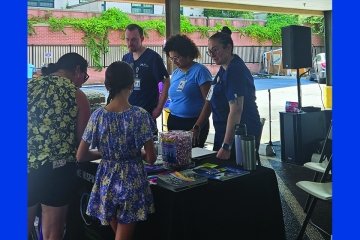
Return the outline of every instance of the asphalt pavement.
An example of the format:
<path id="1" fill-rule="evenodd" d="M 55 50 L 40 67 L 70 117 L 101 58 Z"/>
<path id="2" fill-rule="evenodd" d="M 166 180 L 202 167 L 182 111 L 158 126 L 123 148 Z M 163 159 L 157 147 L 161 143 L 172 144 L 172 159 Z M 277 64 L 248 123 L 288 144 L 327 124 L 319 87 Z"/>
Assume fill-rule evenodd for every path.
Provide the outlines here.
<path id="1" fill-rule="evenodd" d="M 267 143 L 271 140 L 273 142 L 280 141 L 280 117 L 279 113 L 285 111 L 285 107 L 286 101 L 298 102 L 296 77 L 290 76 L 272 76 L 271 78 L 259 79 L 260 78 L 255 79 L 257 102 L 260 117 L 266 118 L 262 134 L 261 143 Z M 306 78 L 301 78 L 301 89 L 302 105 L 303 107 L 307 106 L 320 107 L 322 110 L 325 109 L 322 101 L 323 97 L 324 89 L 325 84 L 320 84 L 310 81 Z M 207 141 L 209 144 L 213 143 L 214 131 L 211 122 L 209 134 Z M 270 89 L 271 98 L 270 111 L 269 110 L 269 93 L 268 89 Z M 270 121 L 269 112 L 271 112 L 271 139 L 270 136 Z"/>
<path id="2" fill-rule="evenodd" d="M 261 143 L 267 143 L 271 140 L 273 142 L 280 141 L 280 129 L 279 112 L 285 111 L 285 107 L 286 101 L 290 101 L 297 102 L 297 81 L 295 76 L 273 76 L 270 78 L 255 78 L 256 93 L 257 99 L 257 105 L 259 110 L 260 116 L 266 118 L 261 139 Z M 324 106 L 322 101 L 325 85 L 310 81 L 304 76 L 301 80 L 301 86 L 302 106 L 312 106 L 324 109 Z M 85 90 L 94 90 L 99 91 L 105 94 L 106 97 L 108 94 L 103 85 L 91 85 L 82 87 Z M 214 135 L 214 130 L 211 122 L 209 134 L 207 141 L 210 145 L 213 141 Z M 270 89 L 271 99 L 270 110 L 271 108 L 271 137 L 270 139 L 269 95 L 268 89 Z M 161 125 L 162 123 L 161 118 L 157 121 L 158 129 L 162 129 Z"/>

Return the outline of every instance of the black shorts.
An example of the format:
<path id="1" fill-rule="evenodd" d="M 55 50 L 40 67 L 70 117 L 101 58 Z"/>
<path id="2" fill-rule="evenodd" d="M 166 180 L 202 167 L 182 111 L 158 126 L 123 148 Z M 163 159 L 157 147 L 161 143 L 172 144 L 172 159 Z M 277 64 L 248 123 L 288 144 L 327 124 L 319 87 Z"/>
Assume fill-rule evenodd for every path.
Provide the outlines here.
<path id="1" fill-rule="evenodd" d="M 184 118 L 176 116 L 170 113 L 168 118 L 167 123 L 168 130 L 182 130 L 189 131 L 192 129 L 198 118 Z M 199 143 L 199 144 L 191 146 L 194 147 L 199 147 L 203 148 L 205 144 L 208 135 L 209 129 L 209 120 L 206 120 L 200 130 Z"/>
<path id="2" fill-rule="evenodd" d="M 48 206 L 57 207 L 68 205 L 73 197 L 75 196 L 78 184 L 76 173 L 77 167 L 76 163 L 68 163 L 64 166 L 53 169 L 52 162 L 46 163 L 37 169 L 32 169 L 28 175 L 28 207 L 30 207 L 40 203 Z"/>

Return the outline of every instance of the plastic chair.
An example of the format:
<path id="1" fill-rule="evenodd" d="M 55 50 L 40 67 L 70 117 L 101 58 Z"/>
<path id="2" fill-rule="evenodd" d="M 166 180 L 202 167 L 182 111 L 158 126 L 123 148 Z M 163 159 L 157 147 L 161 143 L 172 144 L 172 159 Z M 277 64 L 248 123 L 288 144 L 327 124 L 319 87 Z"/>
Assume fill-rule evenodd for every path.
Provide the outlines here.
<path id="1" fill-rule="evenodd" d="M 300 231 L 297 238 L 298 240 L 302 239 L 307 226 L 309 222 L 311 223 L 310 219 L 315 207 L 318 200 L 328 201 L 332 201 L 332 182 L 326 182 L 329 175 L 331 169 L 332 155 L 329 158 L 329 163 L 326 168 L 320 182 L 308 181 L 301 181 L 296 183 L 297 186 L 309 194 L 310 198 L 310 202 L 305 219 L 303 223 Z M 330 236 L 331 235 L 318 226 L 312 223 L 316 228 Z"/>
<path id="2" fill-rule="evenodd" d="M 304 163 L 304 167 L 308 168 L 317 172 L 324 173 L 327 166 L 329 157 L 331 154 L 332 134 L 332 124 L 331 124 L 328 131 L 327 135 L 320 154 L 316 153 L 312 154 L 311 162 Z M 314 181 L 316 180 L 315 178 Z"/>
<path id="3" fill-rule="evenodd" d="M 324 143 L 320 154 L 314 153 L 312 156 L 311 162 L 308 162 L 304 164 L 304 168 L 305 167 L 311 170 L 315 171 L 315 173 L 313 179 L 314 182 L 318 181 L 319 174 L 324 174 L 327 167 L 329 163 L 329 159 L 332 154 L 331 146 L 332 144 L 332 124 L 330 124 Z M 304 210 L 305 214 L 308 210 L 310 202 L 310 198 L 311 196 L 309 195 L 305 204 Z M 331 174 L 331 171 L 328 173 Z"/>

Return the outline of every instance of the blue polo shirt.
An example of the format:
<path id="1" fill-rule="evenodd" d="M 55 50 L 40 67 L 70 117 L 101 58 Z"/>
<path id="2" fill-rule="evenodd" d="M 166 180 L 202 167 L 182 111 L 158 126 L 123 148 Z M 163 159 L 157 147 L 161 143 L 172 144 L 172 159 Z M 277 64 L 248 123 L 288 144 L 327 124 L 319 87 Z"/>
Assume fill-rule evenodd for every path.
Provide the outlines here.
<path id="1" fill-rule="evenodd" d="M 249 70 L 242 59 L 238 55 L 234 54 L 234 57 L 226 70 L 221 66 L 212 83 L 214 85 L 213 94 L 210 102 L 212 110 L 213 122 L 216 133 L 219 137 L 218 141 L 222 141 L 226 130 L 227 119 L 229 112 L 229 101 L 233 100 L 237 97 L 243 96 L 244 98 L 243 110 L 241 118 L 241 122 L 246 124 L 249 135 L 253 135 L 258 138 L 261 132 L 261 128 L 260 117 L 258 112 L 258 108 L 256 104 L 256 100 L 254 80 Z M 222 144 L 222 142 L 216 144 Z"/>
<path id="2" fill-rule="evenodd" d="M 134 70 L 135 78 L 134 90 L 133 91 L 129 98 L 129 103 L 132 105 L 141 107 L 148 111 L 151 114 L 155 107 L 157 106 L 159 97 L 158 83 L 169 77 L 169 75 L 166 69 L 162 59 L 160 55 L 151 49 L 147 48 L 141 56 L 135 61 L 132 53 L 128 53 L 123 56 L 122 60 L 130 64 Z"/>
<path id="3" fill-rule="evenodd" d="M 174 70 L 171 79 L 169 91 L 169 96 L 171 100 L 169 107 L 171 114 L 179 117 L 186 118 L 194 118 L 199 116 L 203 107 L 205 101 L 202 95 L 201 91 L 200 86 L 207 82 L 212 82 L 212 76 L 209 70 L 203 65 L 196 62 L 185 72 L 178 68 Z"/>

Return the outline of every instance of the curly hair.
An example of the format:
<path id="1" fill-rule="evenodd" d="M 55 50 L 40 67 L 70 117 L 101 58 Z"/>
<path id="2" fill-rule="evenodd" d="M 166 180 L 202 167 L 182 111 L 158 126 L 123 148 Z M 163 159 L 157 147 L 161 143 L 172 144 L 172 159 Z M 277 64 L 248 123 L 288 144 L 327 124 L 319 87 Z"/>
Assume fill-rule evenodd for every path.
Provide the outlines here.
<path id="1" fill-rule="evenodd" d="M 185 57 L 190 57 L 193 59 L 198 58 L 200 57 L 200 53 L 197 47 L 193 41 L 185 35 L 182 35 L 179 34 L 172 36 L 167 40 L 163 49 L 168 57 L 169 57 L 169 51 L 173 51 L 177 52 L 180 56 Z"/>

